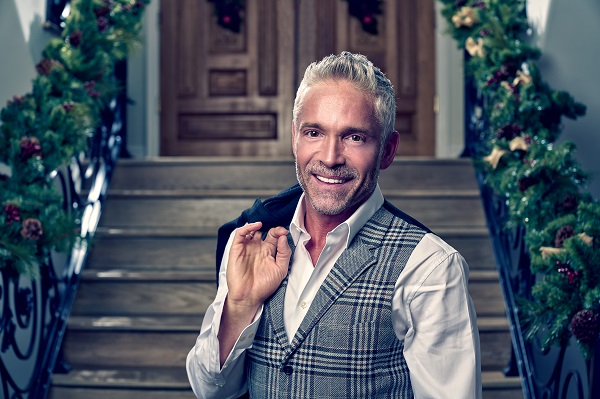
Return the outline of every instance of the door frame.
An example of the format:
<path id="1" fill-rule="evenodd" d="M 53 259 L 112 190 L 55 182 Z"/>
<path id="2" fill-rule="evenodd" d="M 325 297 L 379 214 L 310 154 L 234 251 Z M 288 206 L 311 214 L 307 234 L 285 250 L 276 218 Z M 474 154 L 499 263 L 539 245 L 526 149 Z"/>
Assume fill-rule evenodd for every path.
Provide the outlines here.
<path id="1" fill-rule="evenodd" d="M 435 35 L 436 55 L 435 65 L 437 102 L 435 142 L 436 142 L 435 156 L 439 158 L 451 158 L 459 156 L 464 146 L 463 93 L 462 79 L 463 75 L 462 52 L 457 49 L 455 43 L 445 34 L 445 20 L 440 17 L 439 2 L 434 0 L 436 13 Z M 144 79 L 128 80 L 128 91 L 131 97 L 144 99 L 138 103 L 143 109 L 140 117 L 128 119 L 128 135 L 137 137 L 139 141 L 145 143 L 144 150 L 132 154 L 148 157 L 157 157 L 160 152 L 160 22 L 159 12 L 161 0 L 153 0 L 146 8 L 142 33 L 143 49 L 131 58 L 141 58 L 142 71 L 130 69 L 129 73 L 144 74 Z"/>

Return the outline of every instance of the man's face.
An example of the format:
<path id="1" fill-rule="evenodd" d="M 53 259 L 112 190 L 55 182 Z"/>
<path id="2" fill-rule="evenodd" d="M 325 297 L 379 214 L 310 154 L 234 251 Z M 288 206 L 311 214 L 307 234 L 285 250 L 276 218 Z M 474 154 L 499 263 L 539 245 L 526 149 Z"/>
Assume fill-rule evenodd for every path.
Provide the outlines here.
<path id="1" fill-rule="evenodd" d="M 311 87 L 306 94 L 293 131 L 293 150 L 296 160 L 296 168 L 297 178 L 314 210 L 320 215 L 343 215 L 346 219 L 371 195 L 376 186 L 380 168 L 388 167 L 394 156 L 398 140 L 391 139 L 381 155 L 381 131 L 374 112 L 373 101 L 347 81 L 326 81 Z"/>

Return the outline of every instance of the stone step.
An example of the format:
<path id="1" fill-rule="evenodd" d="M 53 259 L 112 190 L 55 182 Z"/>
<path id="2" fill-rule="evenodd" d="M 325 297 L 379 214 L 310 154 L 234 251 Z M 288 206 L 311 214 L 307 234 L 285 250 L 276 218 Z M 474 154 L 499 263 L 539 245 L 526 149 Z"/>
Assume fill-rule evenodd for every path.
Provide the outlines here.
<path id="1" fill-rule="evenodd" d="M 133 271 L 116 269 L 103 271 L 89 270 L 84 272 L 75 303 L 72 310 L 72 315 L 121 316 L 148 315 L 202 315 L 213 300 L 216 293 L 215 273 L 212 269 L 193 271 Z M 503 298 L 496 271 L 473 271 L 470 273 L 469 290 L 474 302 L 476 311 L 479 316 L 501 316 L 505 314 Z"/>
<path id="2" fill-rule="evenodd" d="M 217 227 L 239 216 L 241 211 L 251 206 L 256 196 L 228 198 L 216 195 L 163 196 L 154 194 L 150 196 L 118 196 L 111 194 L 106 202 L 105 210 L 100 221 L 100 225 L 115 228 L 145 228 L 168 227 L 190 228 L 198 226 Z M 391 203 L 423 223 L 433 230 L 439 227 L 485 227 L 485 219 L 478 192 L 436 192 L 431 194 L 420 191 L 418 192 L 389 192 L 384 194 Z"/>
<path id="3" fill-rule="evenodd" d="M 193 316 L 163 317 L 83 316 L 71 315 L 64 343 L 64 353 L 66 361 L 76 369 L 90 368 L 157 367 L 185 367 L 185 358 L 196 340 L 201 324 L 201 317 Z M 510 357 L 510 335 L 507 320 L 500 317 L 479 317 L 478 322 L 482 353 L 482 371 L 498 371 L 506 365 Z"/>
<path id="4" fill-rule="evenodd" d="M 172 270 L 195 270 L 199 268 L 215 268 L 216 228 L 196 228 L 154 228 L 134 229 L 100 228 L 96 235 L 88 267 L 102 270 L 109 269 L 122 269 L 143 270 L 147 269 Z M 469 264 L 471 269 L 496 269 L 488 232 L 486 227 L 458 228 L 437 228 L 435 232 L 461 253 Z"/>
<path id="5" fill-rule="evenodd" d="M 184 368 L 149 367 L 139 368 L 81 369 L 74 370 L 67 374 L 55 374 L 53 378 L 53 388 L 50 394 L 50 399 L 66 399 L 75 398 L 79 399 L 96 398 L 121 398 L 158 397 L 167 399 L 178 398 L 194 398 Z M 505 398 L 518 399 L 522 398 L 520 378 L 506 377 L 500 372 L 492 371 L 482 372 L 483 399 L 501 399 Z M 150 396 L 160 394 L 165 396 Z"/>
<path id="6" fill-rule="evenodd" d="M 296 183 L 294 161 L 290 158 L 281 159 L 231 158 L 198 158 L 161 157 L 142 160 L 119 160 L 111 185 L 111 189 L 157 190 L 198 189 L 269 189 L 280 190 Z M 381 172 L 380 181 L 381 188 L 402 189 L 427 189 L 434 187 L 441 189 L 472 190 L 477 188 L 474 177 L 472 161 L 464 159 L 406 158 L 398 157 L 389 168 Z"/>

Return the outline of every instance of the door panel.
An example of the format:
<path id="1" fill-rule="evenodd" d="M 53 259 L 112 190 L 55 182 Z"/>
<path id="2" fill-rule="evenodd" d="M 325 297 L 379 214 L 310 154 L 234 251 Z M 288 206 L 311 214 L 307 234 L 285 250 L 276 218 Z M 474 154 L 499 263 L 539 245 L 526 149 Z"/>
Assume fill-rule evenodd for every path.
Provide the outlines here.
<path id="1" fill-rule="evenodd" d="M 293 29 L 288 33 L 283 27 L 293 27 L 292 1 L 262 0 L 247 1 L 244 21 L 239 34 L 228 31 L 217 25 L 211 3 L 205 0 L 162 0 L 161 5 L 161 154 L 188 156 L 278 156 L 291 154 L 290 138 L 293 68 Z"/>
<path id="2" fill-rule="evenodd" d="M 383 70 L 393 83 L 397 94 L 397 111 L 396 128 L 401 134 L 400 155 L 433 155 L 435 134 L 433 106 L 434 88 L 434 15 L 433 0 L 410 0 L 384 1 L 384 14 L 379 16 L 379 34 L 375 36 L 363 31 L 358 20 L 348 14 L 346 0 L 246 0 L 246 9 L 240 34 L 228 31 L 217 25 L 211 3 L 205 0 L 161 0 L 161 155 L 201 156 L 291 156 L 291 116 L 295 90 L 308 63 L 327 55 L 347 50 L 364 54 Z"/>

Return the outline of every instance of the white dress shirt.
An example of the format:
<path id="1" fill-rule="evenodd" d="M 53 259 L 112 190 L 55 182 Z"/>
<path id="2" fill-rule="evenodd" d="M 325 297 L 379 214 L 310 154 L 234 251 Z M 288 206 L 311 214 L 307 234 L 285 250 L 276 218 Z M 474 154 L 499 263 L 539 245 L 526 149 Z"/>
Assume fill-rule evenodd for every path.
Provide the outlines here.
<path id="1" fill-rule="evenodd" d="M 404 354 L 408 367 L 415 398 L 481 398 L 481 383 L 479 337 L 474 308 L 468 292 L 468 267 L 462 255 L 434 234 L 428 232 L 415 247 L 396 283 L 392 306 L 392 320 L 395 333 L 399 340 L 404 341 Z M 289 276 L 284 305 L 284 324 L 290 342 L 308 310 L 322 283 L 340 255 L 347 247 L 357 233 L 382 205 L 384 200 L 378 186 L 372 196 L 347 220 L 328 233 L 325 246 L 314 267 L 305 245 L 311 238 L 304 228 L 305 200 L 302 194 L 289 229 L 296 247 Z M 196 344 L 187 356 L 187 373 L 194 392 L 198 398 L 237 398 L 245 392 L 245 350 L 250 348 L 262 314 L 262 306 L 251 324 L 243 330 L 221 370 L 220 363 L 218 335 L 222 311 L 227 293 L 226 270 L 231 236 L 223 256 L 219 277 L 219 288 L 215 299 L 206 312 Z"/>

